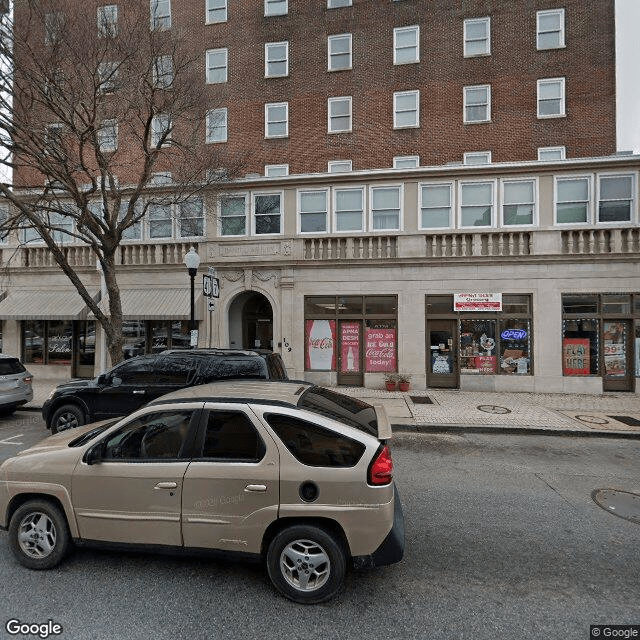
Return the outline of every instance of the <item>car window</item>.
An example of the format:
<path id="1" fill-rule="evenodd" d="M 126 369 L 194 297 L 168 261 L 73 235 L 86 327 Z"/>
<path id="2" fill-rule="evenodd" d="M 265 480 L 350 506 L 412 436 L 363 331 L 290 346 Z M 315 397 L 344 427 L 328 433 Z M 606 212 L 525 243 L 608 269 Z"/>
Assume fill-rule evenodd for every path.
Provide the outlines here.
<path id="1" fill-rule="evenodd" d="M 125 425 L 109 436 L 105 442 L 103 454 L 103 460 L 129 460 L 133 461 L 174 459 L 179 458 L 185 443 L 193 411 L 174 411 L 156 412 L 139 417 Z"/>
<path id="2" fill-rule="evenodd" d="M 263 359 L 259 357 L 238 357 L 230 358 L 226 357 L 212 356 L 203 363 L 200 374 L 203 382 L 211 381 L 220 379 L 237 378 L 258 378 L 262 379 L 267 377 L 266 370 L 266 365 Z"/>
<path id="3" fill-rule="evenodd" d="M 242 412 L 234 411 L 209 411 L 202 453 L 202 458 L 217 459 L 227 461 L 257 462 L 263 458 L 266 450 L 264 443 L 257 432 L 255 427 L 247 415 Z"/>
<path id="4" fill-rule="evenodd" d="M 362 456 L 365 450 L 365 445 L 357 441 L 304 420 L 288 415 L 271 413 L 264 416 L 268 423 L 287 448 L 298 461 L 308 466 L 323 467 L 350 467 L 355 466 Z"/>
<path id="5" fill-rule="evenodd" d="M 113 384 L 113 379 L 120 379 L 120 384 L 137 385 L 151 384 L 156 382 L 156 373 L 152 363 L 148 358 L 137 360 L 131 360 L 116 368 L 112 371 L 109 377 Z"/>
<path id="6" fill-rule="evenodd" d="M 190 384 L 195 373 L 196 366 L 196 362 L 193 357 L 177 355 L 159 358 L 155 365 L 155 369 L 157 382 L 161 384 L 184 385 Z"/>
<path id="7" fill-rule="evenodd" d="M 0 361 L 0 375 L 10 375 L 22 373 L 25 369 L 18 359 L 1 358 Z"/>

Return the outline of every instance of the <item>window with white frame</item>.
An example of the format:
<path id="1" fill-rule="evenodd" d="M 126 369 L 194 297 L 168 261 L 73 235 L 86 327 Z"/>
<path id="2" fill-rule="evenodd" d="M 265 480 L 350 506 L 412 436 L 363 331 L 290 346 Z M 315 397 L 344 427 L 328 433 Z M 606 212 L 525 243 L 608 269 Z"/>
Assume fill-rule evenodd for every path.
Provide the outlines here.
<path id="1" fill-rule="evenodd" d="M 393 169 L 408 169 L 415 168 L 419 167 L 420 160 L 419 156 L 395 156 L 393 159 Z"/>
<path id="2" fill-rule="evenodd" d="M 327 0 L 327 8 L 330 8 L 328 9 L 343 7 L 352 6 L 352 0 Z"/>
<path id="3" fill-rule="evenodd" d="M 228 18 L 227 14 L 228 8 L 228 0 L 206 0 L 206 23 L 208 24 L 226 22 Z"/>
<path id="4" fill-rule="evenodd" d="M 171 28 L 171 0 L 150 0 L 150 6 L 151 28 L 153 30 L 166 30 Z"/>
<path id="5" fill-rule="evenodd" d="M 45 44 L 55 44 L 59 39 L 61 37 L 65 22 L 63 13 L 58 12 L 53 13 L 48 13 L 44 15 L 45 38 Z"/>
<path id="6" fill-rule="evenodd" d="M 546 10 L 537 12 L 537 34 L 536 41 L 538 50 L 562 48 L 565 46 L 565 14 L 564 9 L 560 9 Z"/>
<path id="7" fill-rule="evenodd" d="M 8 240 L 9 230 L 6 226 L 9 216 L 9 212 L 8 208 L 4 206 L 0 206 L 0 244 L 5 244 Z"/>
<path id="8" fill-rule="evenodd" d="M 171 139 L 172 123 L 170 115 L 166 114 L 158 114 L 153 116 L 151 124 L 151 146 L 155 148 L 162 146 L 169 146 Z"/>
<path id="9" fill-rule="evenodd" d="M 282 195 L 279 193 L 270 193 L 268 194 L 255 194 L 253 197 L 253 226 L 255 235 L 272 234 L 277 234 L 281 233 L 282 202 Z"/>
<path id="10" fill-rule="evenodd" d="M 328 133 L 335 133 L 350 132 L 352 129 L 352 97 L 336 97 L 328 99 Z"/>
<path id="11" fill-rule="evenodd" d="M 635 210 L 635 184 L 634 175 L 629 174 L 625 175 L 600 175 L 598 181 L 598 199 L 597 222 L 602 223 L 608 223 L 631 222 L 633 213 Z"/>
<path id="12" fill-rule="evenodd" d="M 165 203 L 150 203 L 147 210 L 148 228 L 149 239 L 171 238 L 173 234 L 172 230 L 173 224 L 173 220 L 172 205 Z"/>
<path id="13" fill-rule="evenodd" d="M 115 37 L 117 34 L 117 29 L 118 5 L 105 5 L 97 7 L 97 21 L 98 37 Z"/>
<path id="14" fill-rule="evenodd" d="M 265 165 L 265 177 L 281 177 L 289 175 L 289 164 L 282 164 L 280 165 Z"/>
<path id="15" fill-rule="evenodd" d="M 153 65 L 153 87 L 161 89 L 170 89 L 174 80 L 174 67 L 172 55 L 162 55 L 154 58 Z"/>
<path id="16" fill-rule="evenodd" d="M 48 211 L 43 209 L 38 211 L 37 216 L 41 223 L 48 229 L 53 240 L 58 244 L 69 243 L 75 241 L 72 235 L 74 228 L 74 219 L 72 216 L 75 211 L 72 205 L 62 205 L 62 208 L 68 209 L 71 215 L 66 215 L 61 212 Z M 26 221 L 22 231 L 22 240 L 25 244 L 38 243 L 43 243 L 44 241 L 36 228 L 32 226 L 25 226 L 31 224 Z"/>
<path id="17" fill-rule="evenodd" d="M 178 222 L 179 226 L 178 233 L 179 237 L 183 238 L 190 237 L 200 237 L 204 235 L 204 206 L 203 199 L 199 197 L 193 197 L 179 203 L 178 208 Z"/>
<path id="18" fill-rule="evenodd" d="M 536 202 L 536 182 L 532 179 L 524 179 L 522 180 L 510 180 L 502 182 L 502 223 L 505 226 L 522 225 L 531 225 L 534 223 Z"/>
<path id="19" fill-rule="evenodd" d="M 220 197 L 220 234 L 223 236 L 239 236 L 246 235 L 247 231 L 247 198 L 243 195 L 232 195 Z"/>
<path id="20" fill-rule="evenodd" d="M 228 111 L 226 107 L 207 111 L 206 118 L 206 143 L 222 143 L 227 142 L 228 136 Z"/>
<path id="21" fill-rule="evenodd" d="M 208 84 L 219 83 L 223 83 L 227 82 L 228 72 L 228 52 L 227 48 L 206 50 L 206 80 Z"/>
<path id="22" fill-rule="evenodd" d="M 352 172 L 352 160 L 336 160 L 328 162 L 328 173 L 333 173 Z"/>
<path id="23" fill-rule="evenodd" d="M 289 55 L 289 43 L 285 41 L 286 42 L 265 43 L 265 77 L 286 77 L 289 73 L 288 61 Z"/>
<path id="24" fill-rule="evenodd" d="M 547 161 L 562 160 L 566 159 L 566 148 L 563 146 L 556 147 L 542 147 L 538 148 L 538 161 Z"/>
<path id="25" fill-rule="evenodd" d="M 159 171 L 151 173 L 150 177 L 149 184 L 155 186 L 164 186 L 169 185 L 173 183 L 173 179 L 171 171 Z"/>
<path id="26" fill-rule="evenodd" d="M 420 229 L 446 228 L 451 227 L 452 213 L 452 183 L 446 183 L 444 184 L 427 184 L 421 185 L 420 192 L 420 214 L 421 212 L 420 225 Z"/>
<path id="27" fill-rule="evenodd" d="M 491 118 L 491 89 L 490 85 L 464 86 L 464 123 L 474 123 L 489 122 Z"/>
<path id="28" fill-rule="evenodd" d="M 464 35 L 464 57 L 486 56 L 491 54 L 490 18 L 488 17 L 474 19 L 468 19 L 464 21 L 463 29 Z"/>
<path id="29" fill-rule="evenodd" d="M 460 227 L 489 227 L 493 226 L 495 217 L 494 213 L 495 201 L 495 182 L 484 182 L 460 183 Z"/>
<path id="30" fill-rule="evenodd" d="M 98 66 L 98 91 L 101 93 L 107 93 L 115 91 L 119 65 L 115 62 L 101 62 Z"/>
<path id="31" fill-rule="evenodd" d="M 288 0 L 264 0 L 264 16 L 275 16 L 286 15 L 288 12 Z"/>
<path id="32" fill-rule="evenodd" d="M 161 202 L 150 203 L 147 210 L 148 234 L 149 239 L 157 239 L 177 237 L 201 237 L 204 232 L 204 219 L 203 202 L 201 198 L 195 197 L 176 204 Z"/>
<path id="33" fill-rule="evenodd" d="M 560 78 L 542 79 L 537 81 L 537 114 L 538 118 L 548 118 L 563 117 L 566 115 L 565 110 L 565 77 Z"/>
<path id="34" fill-rule="evenodd" d="M 555 212 L 557 224 L 567 224 L 588 223 L 590 219 L 591 187 L 591 179 L 587 176 L 582 177 L 578 177 L 556 178 L 555 185 Z"/>
<path id="35" fill-rule="evenodd" d="M 54 123 L 47 125 L 45 132 L 45 141 L 46 153 L 53 154 L 62 153 L 63 149 L 62 138 L 64 129 L 64 125 L 61 123 Z"/>
<path id="36" fill-rule="evenodd" d="M 122 240 L 142 240 L 142 222 L 141 218 L 142 208 L 142 203 L 138 200 L 134 206 L 134 209 L 132 219 L 137 220 L 125 229 L 122 231 Z M 118 213 L 118 221 L 122 223 L 128 212 L 130 202 L 128 200 L 122 200 L 120 206 Z"/>
<path id="37" fill-rule="evenodd" d="M 476 165 L 491 164 L 491 151 L 483 151 L 481 152 L 467 152 L 463 154 L 463 163 L 466 165 Z"/>
<path id="38" fill-rule="evenodd" d="M 373 230 L 396 230 L 400 229 L 401 198 L 401 188 L 398 186 L 385 186 L 383 187 L 371 187 L 370 195 L 371 199 L 371 218 Z"/>
<path id="39" fill-rule="evenodd" d="M 282 103 L 271 103 L 265 105 L 265 138 L 280 138 L 288 136 L 288 102 Z"/>
<path id="40" fill-rule="evenodd" d="M 411 91 L 396 92 L 393 94 L 394 112 L 394 128 L 415 128 L 420 126 L 420 92 L 417 90 Z"/>
<path id="41" fill-rule="evenodd" d="M 393 33 L 394 43 L 393 61 L 394 65 L 409 64 L 420 62 L 420 27 L 416 24 L 415 26 L 401 27 L 395 28 Z"/>
<path id="42" fill-rule="evenodd" d="M 334 191 L 334 205 L 335 227 L 335 232 L 341 232 L 364 231 L 364 192 L 362 188 L 336 188 Z"/>
<path id="43" fill-rule="evenodd" d="M 352 34 L 341 34 L 339 35 L 328 36 L 328 71 L 348 70 L 352 68 Z"/>
<path id="44" fill-rule="evenodd" d="M 113 119 L 103 120 L 97 134 L 99 148 L 101 152 L 113 152 L 117 150 L 118 136 L 118 125 L 117 120 Z"/>
<path id="45" fill-rule="evenodd" d="M 301 233 L 323 233 L 328 231 L 327 221 L 328 215 L 328 210 L 327 206 L 328 198 L 327 190 L 310 190 L 298 192 L 299 220 L 299 229 Z"/>

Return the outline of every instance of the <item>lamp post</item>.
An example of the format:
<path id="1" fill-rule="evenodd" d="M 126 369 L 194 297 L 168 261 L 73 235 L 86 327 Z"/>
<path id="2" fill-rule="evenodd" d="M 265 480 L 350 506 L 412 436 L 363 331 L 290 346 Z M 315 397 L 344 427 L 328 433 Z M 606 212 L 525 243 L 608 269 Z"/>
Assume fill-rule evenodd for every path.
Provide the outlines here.
<path id="1" fill-rule="evenodd" d="M 190 320 L 191 342 L 191 347 L 197 346 L 197 338 L 196 336 L 194 345 L 194 332 L 196 331 L 195 324 L 195 278 L 200 261 L 200 257 L 196 252 L 194 247 L 192 245 L 190 249 L 185 255 L 183 261 L 187 268 L 188 273 L 190 277 Z"/>

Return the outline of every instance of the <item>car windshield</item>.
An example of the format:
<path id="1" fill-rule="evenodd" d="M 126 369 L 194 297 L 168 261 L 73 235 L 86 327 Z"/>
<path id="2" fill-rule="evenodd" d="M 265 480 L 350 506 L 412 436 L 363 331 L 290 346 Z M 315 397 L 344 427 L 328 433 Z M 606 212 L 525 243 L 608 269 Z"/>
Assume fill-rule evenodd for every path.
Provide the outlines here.
<path id="1" fill-rule="evenodd" d="M 313 386 L 308 389 L 302 394 L 298 403 L 298 408 L 303 408 L 320 415 L 334 419 L 377 437 L 378 433 L 377 417 L 373 406 L 358 399 L 321 387 Z"/>
<path id="2" fill-rule="evenodd" d="M 91 429 L 77 438 L 68 443 L 68 447 L 78 447 L 83 445 L 104 432 L 108 428 L 121 419 L 119 418 L 110 419 L 96 424 L 95 428 Z"/>

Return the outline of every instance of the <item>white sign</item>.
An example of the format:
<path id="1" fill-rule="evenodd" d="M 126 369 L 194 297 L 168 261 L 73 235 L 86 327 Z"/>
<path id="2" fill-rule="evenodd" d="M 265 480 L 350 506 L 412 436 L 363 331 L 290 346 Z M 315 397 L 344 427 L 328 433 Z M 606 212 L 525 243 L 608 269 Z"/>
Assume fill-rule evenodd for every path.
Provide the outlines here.
<path id="1" fill-rule="evenodd" d="M 211 298 L 207 298 L 207 305 L 208 311 L 214 311 L 215 309 L 215 300 Z"/>
<path id="2" fill-rule="evenodd" d="M 203 274 L 203 296 L 208 297 L 219 298 L 219 279 L 208 274 Z"/>
<path id="3" fill-rule="evenodd" d="M 502 311 L 502 293 L 475 293 L 466 293 L 454 294 L 454 311 L 469 311 L 473 312 L 484 311 Z"/>
<path id="4" fill-rule="evenodd" d="M 193 347 L 197 347 L 198 341 L 198 330 L 191 330 L 190 333 L 190 346 Z"/>

